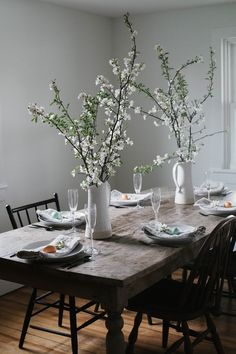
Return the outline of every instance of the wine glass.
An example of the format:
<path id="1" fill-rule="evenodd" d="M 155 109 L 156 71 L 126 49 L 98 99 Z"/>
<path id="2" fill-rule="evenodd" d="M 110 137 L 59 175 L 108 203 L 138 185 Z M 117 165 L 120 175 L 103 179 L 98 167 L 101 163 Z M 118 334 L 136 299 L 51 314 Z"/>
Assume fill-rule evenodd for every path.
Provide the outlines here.
<path id="1" fill-rule="evenodd" d="M 94 242 L 93 237 L 94 229 L 96 224 L 97 210 L 96 205 L 95 203 L 91 203 L 88 205 L 87 212 L 87 216 L 86 220 L 88 224 L 89 233 L 90 239 L 90 247 L 86 250 L 90 255 L 90 259 L 93 260 L 95 259 L 95 255 L 99 254 L 98 253 L 98 251 L 94 246 Z M 86 212 L 85 213 L 86 215 Z"/>
<path id="2" fill-rule="evenodd" d="M 205 183 L 207 191 L 207 199 L 210 200 L 211 184 L 211 171 L 209 170 L 207 171 L 205 171 Z"/>
<path id="3" fill-rule="evenodd" d="M 78 204 L 78 189 L 68 189 L 68 203 L 69 207 L 72 217 L 72 228 L 71 233 L 74 234 L 76 233 L 75 222 L 75 211 L 77 210 Z"/>
<path id="4" fill-rule="evenodd" d="M 142 174 L 140 173 L 134 173 L 133 176 L 133 183 L 134 189 L 136 194 L 140 194 L 142 186 Z M 139 200 L 137 200 L 137 204 L 136 209 L 141 209 L 142 207 L 141 205 L 140 207 Z"/>
<path id="5" fill-rule="evenodd" d="M 155 216 L 155 222 L 158 223 L 158 214 L 161 202 L 161 188 L 156 188 L 152 190 L 151 198 L 151 202 L 152 206 Z"/>

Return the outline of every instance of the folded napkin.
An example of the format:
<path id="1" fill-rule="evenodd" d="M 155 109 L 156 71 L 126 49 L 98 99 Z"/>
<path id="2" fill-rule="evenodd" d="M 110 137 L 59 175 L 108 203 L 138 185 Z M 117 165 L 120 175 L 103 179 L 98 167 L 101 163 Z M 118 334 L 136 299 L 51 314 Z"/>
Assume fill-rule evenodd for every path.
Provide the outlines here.
<path id="1" fill-rule="evenodd" d="M 155 243 L 166 246 L 175 247 L 179 247 L 192 242 L 194 238 L 198 235 L 204 234 L 206 229 L 203 225 L 197 228 L 188 225 L 170 226 L 164 225 L 152 221 L 147 224 L 143 225 L 142 229 L 143 229 L 146 237 L 139 241 L 149 244 L 155 244 Z"/>
<path id="2" fill-rule="evenodd" d="M 73 220 L 71 213 L 68 211 L 62 211 L 60 212 L 56 210 L 52 209 L 46 209 L 44 210 L 38 210 L 36 211 L 39 217 L 40 221 L 51 222 L 58 224 L 71 223 Z M 85 219 L 84 213 L 78 211 L 76 212 L 75 213 L 75 221 L 78 221 L 82 222 L 86 220 Z"/>
<path id="3" fill-rule="evenodd" d="M 197 206 L 201 208 L 201 207 L 204 208 L 214 208 L 218 206 L 219 205 L 219 201 L 213 201 L 208 199 L 204 197 L 198 200 L 194 203 L 194 206 Z"/>
<path id="4" fill-rule="evenodd" d="M 76 237 L 72 237 L 63 235 L 58 235 L 57 237 L 48 244 L 32 249 L 24 249 L 20 251 L 17 252 L 17 257 L 22 259 L 33 260 L 43 260 L 60 258 L 70 254 L 79 244 L 79 240 L 77 236 Z M 42 250 L 47 246 L 55 246 L 57 250 L 56 251 L 55 253 L 47 253 Z"/>
<path id="5" fill-rule="evenodd" d="M 222 182 L 210 181 L 210 195 L 226 195 L 230 192 L 227 187 L 226 188 Z M 201 186 L 197 187 L 197 186 L 194 187 L 194 191 L 195 195 L 204 197 L 208 195 L 207 184 L 205 181 Z"/>

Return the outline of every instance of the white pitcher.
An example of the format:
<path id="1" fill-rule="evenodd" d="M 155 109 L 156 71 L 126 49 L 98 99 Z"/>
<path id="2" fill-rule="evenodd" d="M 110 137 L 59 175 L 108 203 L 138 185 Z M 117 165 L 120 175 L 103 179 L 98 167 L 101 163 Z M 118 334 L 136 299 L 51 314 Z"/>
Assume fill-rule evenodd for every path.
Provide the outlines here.
<path id="1" fill-rule="evenodd" d="M 112 236 L 112 232 L 110 216 L 109 212 L 110 196 L 110 186 L 108 182 L 106 182 L 101 185 L 97 187 L 93 186 L 89 187 L 88 194 L 88 208 L 91 203 L 95 203 L 96 204 L 97 214 L 96 223 L 93 236 L 94 239 L 104 239 L 108 238 Z"/>
<path id="2" fill-rule="evenodd" d="M 176 186 L 175 199 L 175 203 L 178 204 L 193 204 L 195 200 L 194 198 L 194 194 L 192 180 L 192 163 L 190 162 L 177 162 L 173 167 L 173 179 Z"/>

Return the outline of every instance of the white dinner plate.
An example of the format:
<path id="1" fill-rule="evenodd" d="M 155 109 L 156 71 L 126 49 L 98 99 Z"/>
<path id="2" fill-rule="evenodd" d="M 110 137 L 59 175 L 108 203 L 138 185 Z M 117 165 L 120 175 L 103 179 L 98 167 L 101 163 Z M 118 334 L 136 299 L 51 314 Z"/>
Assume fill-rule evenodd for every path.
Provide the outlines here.
<path id="1" fill-rule="evenodd" d="M 111 196 L 110 205 L 119 206 L 133 206 L 137 205 L 137 202 L 140 202 L 146 200 L 150 198 L 150 193 L 144 194 L 123 193 L 122 193 L 119 193 L 121 194 L 114 197 Z M 128 199 L 121 199 L 122 194 L 123 195 L 127 195 Z"/>
<path id="2" fill-rule="evenodd" d="M 235 215 L 236 213 L 236 206 L 232 206 L 231 208 L 226 208 L 222 206 L 212 207 L 204 207 L 199 205 L 199 207 L 202 213 L 206 215 Z"/>
<path id="3" fill-rule="evenodd" d="M 48 254 L 44 253 L 44 257 L 41 259 L 30 260 L 30 261 L 43 262 L 60 262 L 70 260 L 74 258 L 79 258 L 84 256 L 85 255 L 84 251 L 83 246 L 80 242 L 69 254 L 64 255 L 52 254 L 54 253 Z M 45 246 L 51 243 L 48 239 L 43 241 L 36 241 L 25 246 L 24 249 L 27 250 L 38 251 Z"/>

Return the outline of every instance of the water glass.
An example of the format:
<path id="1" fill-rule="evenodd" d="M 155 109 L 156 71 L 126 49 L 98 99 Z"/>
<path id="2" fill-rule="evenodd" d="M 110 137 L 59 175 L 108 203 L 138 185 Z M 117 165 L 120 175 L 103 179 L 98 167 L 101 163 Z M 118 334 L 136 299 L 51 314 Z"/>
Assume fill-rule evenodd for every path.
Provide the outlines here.
<path id="1" fill-rule="evenodd" d="M 158 221 L 158 214 L 161 202 L 161 190 L 160 188 L 156 188 L 152 190 L 151 198 L 151 202 L 153 210 L 155 215 L 155 220 L 157 224 Z"/>
<path id="2" fill-rule="evenodd" d="M 68 202 L 69 208 L 71 212 L 73 222 L 72 223 L 72 228 L 71 232 L 74 233 L 76 232 L 75 223 L 75 211 L 77 210 L 78 204 L 78 189 L 68 189 Z"/>
<path id="3" fill-rule="evenodd" d="M 142 174 L 140 173 L 134 173 L 133 176 L 133 183 L 134 189 L 136 194 L 140 194 L 142 187 Z M 139 209 L 142 208 L 139 203 L 139 201 L 137 201 L 137 207 L 135 208 Z"/>

